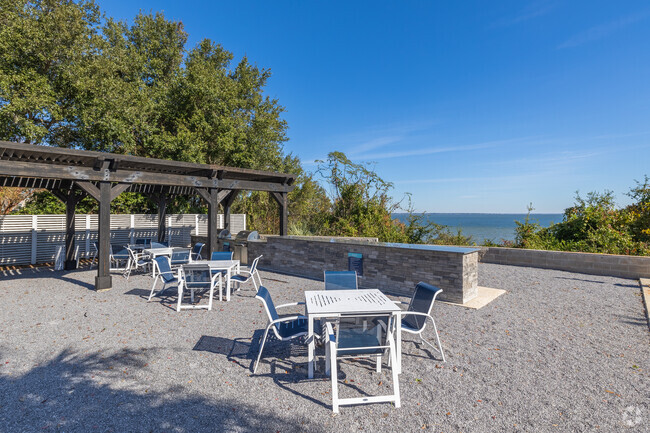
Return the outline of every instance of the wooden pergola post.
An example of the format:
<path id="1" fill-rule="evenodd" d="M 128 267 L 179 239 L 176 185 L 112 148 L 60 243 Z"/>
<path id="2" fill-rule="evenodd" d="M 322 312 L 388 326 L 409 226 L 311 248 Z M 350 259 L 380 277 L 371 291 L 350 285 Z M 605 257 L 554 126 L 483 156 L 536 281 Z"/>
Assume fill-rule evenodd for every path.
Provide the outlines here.
<path id="1" fill-rule="evenodd" d="M 72 270 L 76 269 L 75 249 L 75 221 L 76 205 L 84 196 L 83 191 L 81 194 L 77 194 L 78 191 L 73 182 L 68 181 L 62 183 L 60 188 L 49 188 L 50 192 L 66 204 L 66 217 L 65 252 L 65 270 Z"/>
<path id="2" fill-rule="evenodd" d="M 84 181 L 76 183 L 83 191 L 98 201 L 99 206 L 98 217 L 98 272 L 95 278 L 95 289 L 99 291 L 102 290 L 109 290 L 112 286 L 112 279 L 110 275 L 110 203 L 130 186 L 128 183 L 119 183 L 113 187 L 110 181 L 100 181 L 97 186 L 90 182 Z M 102 161 L 102 168 L 108 170 L 109 161 Z"/>
<path id="3" fill-rule="evenodd" d="M 231 207 L 234 201 L 237 197 L 240 192 L 239 190 L 232 190 L 226 197 L 223 201 L 222 204 L 224 212 L 224 228 L 231 232 L 230 217 L 231 219 Z"/>
<path id="4" fill-rule="evenodd" d="M 112 278 L 110 275 L 110 206 L 111 199 L 110 198 L 111 186 L 110 182 L 99 182 L 99 197 L 98 226 L 98 273 L 95 279 L 95 286 L 96 290 L 106 290 L 112 288 Z"/>
<path id="5" fill-rule="evenodd" d="M 162 243 L 166 241 L 167 233 L 166 217 L 167 211 L 166 207 L 167 203 L 167 196 L 166 191 L 163 190 L 161 193 L 154 196 L 157 205 L 158 211 L 158 242 Z"/>
<path id="6" fill-rule="evenodd" d="M 280 236 L 288 236 L 288 207 L 287 192 L 270 192 L 271 195 L 279 205 L 279 226 Z"/>

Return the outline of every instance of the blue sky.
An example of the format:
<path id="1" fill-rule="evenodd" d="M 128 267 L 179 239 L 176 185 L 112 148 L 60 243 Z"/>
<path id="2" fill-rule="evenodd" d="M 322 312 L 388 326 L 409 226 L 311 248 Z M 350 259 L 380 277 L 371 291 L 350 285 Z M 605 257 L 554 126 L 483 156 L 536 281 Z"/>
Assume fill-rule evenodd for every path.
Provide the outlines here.
<path id="1" fill-rule="evenodd" d="M 140 11 L 163 11 L 168 19 L 183 21 L 191 47 L 205 37 L 220 43 L 238 59 L 245 55 L 259 66 L 273 71 L 266 93 L 286 107 L 290 141 L 284 147 L 300 157 L 306 169 L 315 169 L 314 161 L 334 150 L 344 151 L 354 161 L 374 162 L 377 173 L 395 184 L 394 197 L 410 191 L 416 210 L 431 212 L 465 212 L 524 213 L 530 201 L 537 212 L 556 213 L 573 204 L 574 192 L 613 190 L 620 205 L 630 202 L 624 193 L 650 170 L 650 4 L 646 1 L 480 1 L 448 2 L 422 1 L 179 1 L 98 0 L 103 12 L 115 18 L 130 21 Z"/>

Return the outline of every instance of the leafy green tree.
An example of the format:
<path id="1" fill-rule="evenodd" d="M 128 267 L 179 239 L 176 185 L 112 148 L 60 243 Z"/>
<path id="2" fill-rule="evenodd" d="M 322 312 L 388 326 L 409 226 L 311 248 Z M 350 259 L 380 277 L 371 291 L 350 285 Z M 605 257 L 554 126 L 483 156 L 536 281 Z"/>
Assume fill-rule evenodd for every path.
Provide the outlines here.
<path id="1" fill-rule="evenodd" d="M 422 243 L 435 241 L 434 234 L 441 231 L 444 227 L 425 221 L 424 216 L 415 214 L 411 208 L 410 196 L 407 196 L 409 205 L 407 210 L 409 214 L 405 223 L 393 218 L 393 213 L 402 209 L 402 201 L 395 202 L 389 194 L 393 187 L 392 183 L 383 180 L 372 168 L 370 164 L 359 164 L 351 162 L 343 152 L 330 152 L 326 161 L 320 161 L 317 172 L 329 187 L 329 194 L 332 205 L 330 212 L 326 214 L 319 234 L 343 236 L 376 237 L 382 241 L 391 242 Z"/>
<path id="2" fill-rule="evenodd" d="M 270 70 L 257 67 L 245 57 L 233 65 L 234 55 L 206 38 L 193 48 L 187 48 L 187 35 L 181 22 L 167 20 L 162 13 L 136 15 L 132 25 L 102 16 L 96 4 L 89 0 L 0 0 L 0 139 L 119 153 L 140 156 L 268 170 L 302 172 L 298 160 L 284 152 L 287 125 L 282 116 L 284 109 L 277 100 L 264 95 L 264 89 L 271 75 Z M 260 226 L 267 227 L 277 216 L 277 209 L 266 199 L 260 200 L 257 194 L 242 195 L 239 206 L 250 212 L 255 221 L 266 221 Z M 133 199 L 122 194 L 112 205 L 115 210 L 130 212 L 152 211 L 146 198 Z M 204 211 L 206 206 L 194 197 L 178 197 L 171 203 L 169 211 Z M 41 193 L 27 209 L 35 212 L 62 209 L 47 193 Z M 294 196 L 314 195 L 319 192 L 310 176 L 301 175 Z M 306 199 L 307 207 L 302 208 L 299 202 L 292 202 L 292 214 L 307 215 L 310 201 Z M 93 210 L 93 205 L 81 203 L 82 209 Z"/>
<path id="3" fill-rule="evenodd" d="M 91 1 L 39 0 L 0 0 L 0 135 L 3 139 L 38 144 L 49 144 L 68 147 L 77 140 L 80 109 L 78 102 L 88 83 L 88 71 L 97 55 L 101 37 L 99 33 L 100 15 L 98 7 Z"/>

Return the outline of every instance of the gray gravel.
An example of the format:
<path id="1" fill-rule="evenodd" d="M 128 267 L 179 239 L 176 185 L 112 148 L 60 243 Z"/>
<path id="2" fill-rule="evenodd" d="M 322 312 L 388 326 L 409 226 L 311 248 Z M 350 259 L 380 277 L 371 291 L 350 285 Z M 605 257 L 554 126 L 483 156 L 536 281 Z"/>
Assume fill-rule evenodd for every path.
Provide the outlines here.
<path id="1" fill-rule="evenodd" d="M 446 364 L 406 336 L 400 380 L 402 407 L 397 409 L 388 404 L 342 407 L 339 416 L 332 415 L 329 380 L 320 373 L 312 381 L 306 378 L 306 347 L 272 342 L 255 377 L 251 368 L 258 346 L 256 341 L 267 321 L 252 289 L 238 291 L 229 303 L 216 301 L 212 311 L 173 311 L 173 295 L 145 302 L 152 279 L 140 274 L 127 281 L 116 274 L 111 292 L 93 292 L 94 271 L 56 272 L 47 269 L 0 275 L 0 432 L 64 431 L 74 432 L 311 431 L 390 431 L 483 432 L 650 431 L 650 341 L 637 281 L 529 268 L 483 264 L 479 265 L 479 284 L 509 291 L 479 311 L 440 303 L 433 309 L 447 356 Z M 340 389 L 343 396 L 390 391 L 390 371 L 386 367 L 380 375 L 366 361 L 346 361 L 341 366 Z M 320 288 L 320 282 L 265 272 L 261 276 L 277 304 L 301 300 L 303 290 Z"/>

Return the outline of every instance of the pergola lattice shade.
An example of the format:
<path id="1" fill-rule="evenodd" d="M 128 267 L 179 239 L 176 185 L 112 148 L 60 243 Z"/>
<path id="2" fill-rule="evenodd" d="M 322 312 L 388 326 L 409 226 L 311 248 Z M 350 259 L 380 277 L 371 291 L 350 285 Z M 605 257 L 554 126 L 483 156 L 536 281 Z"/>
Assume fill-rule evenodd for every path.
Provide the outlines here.
<path id="1" fill-rule="evenodd" d="M 226 221 L 229 217 L 231 204 L 241 190 L 266 191 L 276 200 L 280 208 L 280 235 L 287 235 L 287 195 L 294 187 L 295 175 L 215 165 L 190 163 L 133 156 L 0 141 L 0 186 L 11 187 L 40 188 L 49 190 L 66 203 L 66 269 L 74 267 L 74 221 L 76 204 L 83 195 L 88 195 L 99 201 L 99 258 L 96 288 L 101 289 L 112 287 L 109 272 L 110 224 L 110 202 L 123 192 L 137 192 L 149 195 L 158 202 L 159 216 L 159 238 L 164 235 L 165 206 L 168 198 L 174 195 L 199 195 L 208 205 L 208 239 L 210 252 L 217 248 L 217 208 L 222 202 Z"/>

